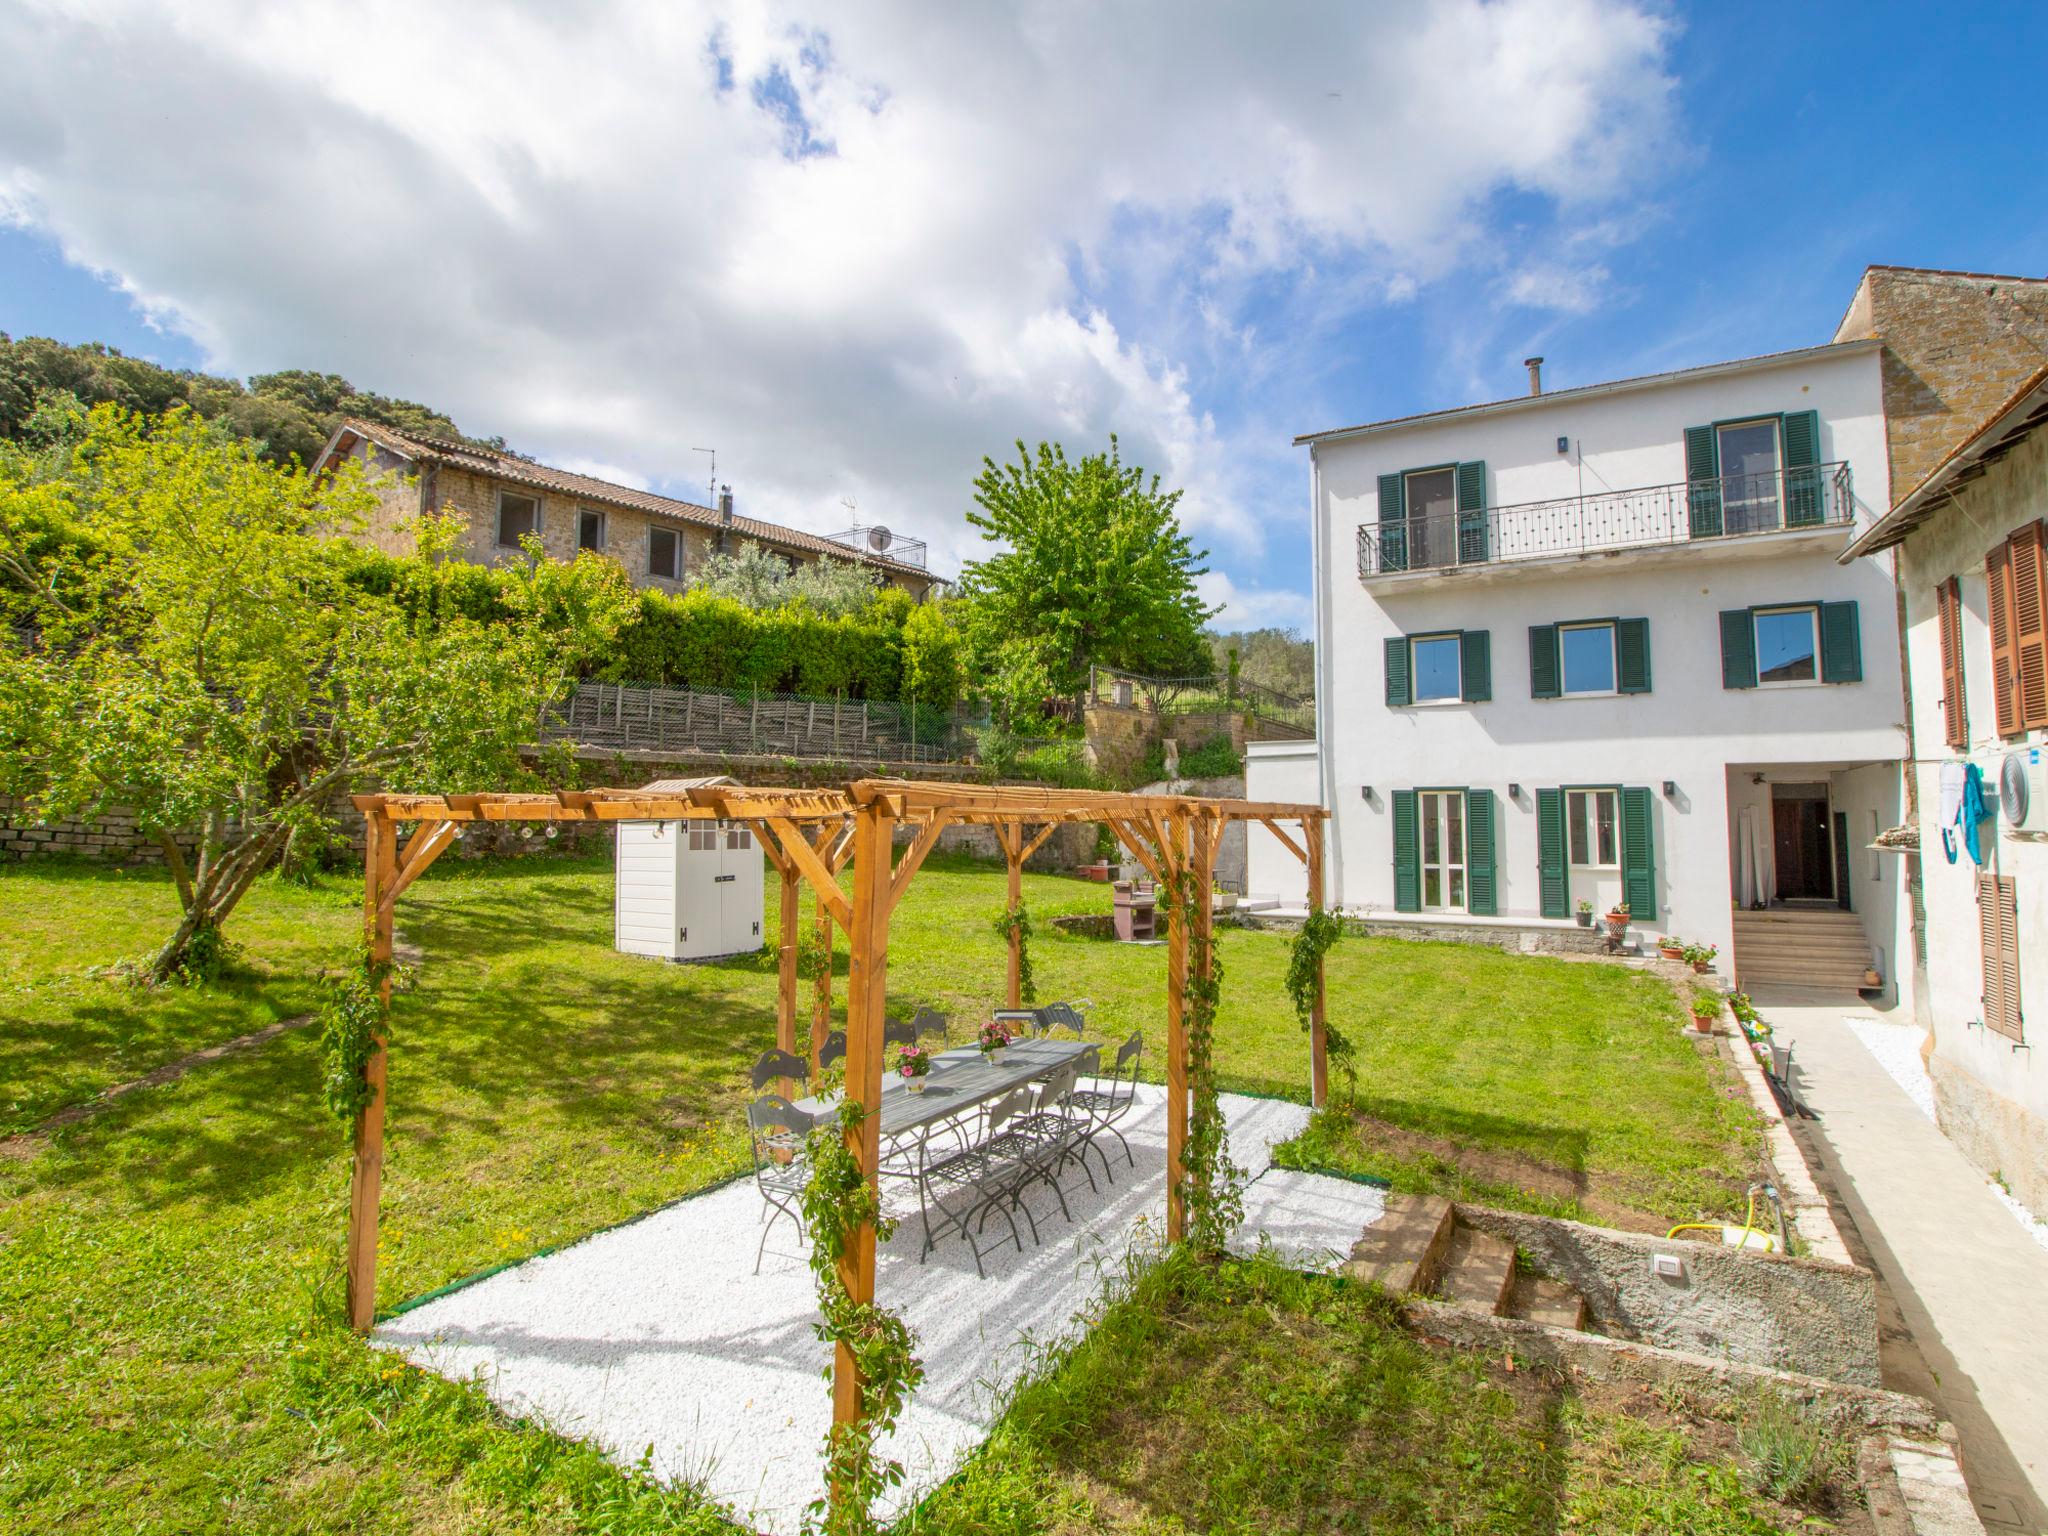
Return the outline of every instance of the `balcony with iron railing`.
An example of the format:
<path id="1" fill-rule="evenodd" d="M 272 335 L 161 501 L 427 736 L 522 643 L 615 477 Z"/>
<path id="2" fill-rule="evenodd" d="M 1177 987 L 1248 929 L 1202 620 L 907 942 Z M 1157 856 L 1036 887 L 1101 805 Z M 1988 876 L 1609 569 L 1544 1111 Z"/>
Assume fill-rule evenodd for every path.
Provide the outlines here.
<path id="1" fill-rule="evenodd" d="M 1473 510 L 1441 511 L 1358 526 L 1357 551 L 1361 579 L 1553 559 L 1600 552 L 1664 546 L 1714 545 L 1761 536 L 1849 526 L 1856 517 L 1848 464 L 1828 463 L 1763 474 L 1718 477 L 1630 490 L 1612 491 Z"/>

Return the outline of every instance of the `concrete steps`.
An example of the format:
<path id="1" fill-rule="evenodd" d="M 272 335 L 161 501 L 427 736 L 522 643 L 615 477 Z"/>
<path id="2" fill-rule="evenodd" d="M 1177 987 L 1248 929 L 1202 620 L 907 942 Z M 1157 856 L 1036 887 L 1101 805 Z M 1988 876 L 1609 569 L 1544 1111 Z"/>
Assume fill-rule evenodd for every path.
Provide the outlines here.
<path id="1" fill-rule="evenodd" d="M 1340 1272 L 1358 1281 L 1378 1283 L 1389 1291 L 1428 1296 L 1490 1315 L 1513 1317 L 1590 1332 L 1590 1316 L 1583 1297 L 1571 1286 L 1519 1270 L 1513 1243 L 1459 1222 L 1454 1204 L 1444 1197 L 1397 1194 L 1388 1197 L 1384 1218 L 1363 1233 Z"/>
<path id="2" fill-rule="evenodd" d="M 1863 973 L 1873 957 L 1869 940 L 1855 914 L 1828 908 L 1776 908 L 1761 912 L 1734 913 L 1734 965 L 1738 984 L 1747 991 L 1759 984 L 1819 986 L 1854 991 L 1863 984 Z"/>

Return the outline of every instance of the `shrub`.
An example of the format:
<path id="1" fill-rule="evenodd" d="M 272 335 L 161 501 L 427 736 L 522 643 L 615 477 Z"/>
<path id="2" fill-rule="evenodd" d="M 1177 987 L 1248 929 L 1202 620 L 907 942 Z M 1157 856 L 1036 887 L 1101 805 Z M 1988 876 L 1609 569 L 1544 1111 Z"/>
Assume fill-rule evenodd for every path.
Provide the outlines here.
<path id="1" fill-rule="evenodd" d="M 1753 1490 L 1779 1500 L 1810 1505 L 1826 1500 L 1834 1480 L 1846 1469 L 1847 1449 L 1841 1440 L 1779 1393 L 1761 1393 L 1751 1413 L 1737 1429 L 1736 1442 L 1746 1462 L 1746 1477 Z"/>

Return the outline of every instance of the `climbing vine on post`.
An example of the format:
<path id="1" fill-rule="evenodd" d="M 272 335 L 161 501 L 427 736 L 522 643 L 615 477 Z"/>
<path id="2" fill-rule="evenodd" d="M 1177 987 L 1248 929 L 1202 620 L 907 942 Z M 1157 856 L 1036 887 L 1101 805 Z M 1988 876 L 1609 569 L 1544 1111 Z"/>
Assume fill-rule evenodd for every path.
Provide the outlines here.
<path id="1" fill-rule="evenodd" d="M 370 1102 L 371 1094 L 366 1071 L 386 1022 L 384 982 L 402 986 L 408 975 L 389 962 L 374 962 L 365 954 L 350 972 L 328 979 L 319 1012 L 321 1017 L 320 1046 L 324 1096 L 331 1111 L 340 1119 L 350 1122 Z"/>
<path id="2" fill-rule="evenodd" d="M 1016 908 L 1007 910 L 998 917 L 993 925 L 994 931 L 1008 943 L 1014 934 L 1018 956 L 1020 997 L 1024 1003 L 1031 1003 L 1036 1001 L 1035 982 L 1030 953 L 1031 921 L 1027 908 L 1021 902 Z"/>
<path id="3" fill-rule="evenodd" d="M 826 1495 L 809 1507 L 804 1529 L 830 1536 L 868 1536 L 877 1529 L 871 1508 L 877 1495 L 903 1482 L 904 1469 L 898 1461 L 877 1462 L 873 1445 L 893 1428 L 908 1398 L 923 1379 L 923 1365 L 914 1353 L 916 1338 L 899 1316 L 876 1303 L 856 1304 L 840 1279 L 839 1265 L 857 1227 L 872 1222 L 878 1240 L 887 1240 L 897 1223 L 882 1213 L 876 1187 L 864 1176 L 849 1144 L 870 1110 L 851 1098 L 841 1102 L 838 1124 L 816 1127 L 805 1142 L 812 1169 L 802 1199 L 805 1223 L 812 1240 L 809 1262 L 816 1281 L 821 1321 L 814 1325 L 819 1339 L 836 1348 L 843 1345 L 854 1358 L 862 1385 L 860 1417 L 850 1424 L 834 1424 L 826 1440 Z"/>
<path id="4" fill-rule="evenodd" d="M 1342 925 L 1339 919 L 1319 906 L 1312 908 L 1293 941 L 1284 983 L 1303 1031 L 1311 1029 L 1324 958 L 1342 935 Z M 1324 1022 L 1325 1049 L 1329 1057 L 1337 1061 L 1355 1087 L 1356 1075 L 1352 1043 L 1326 1018 Z"/>
<path id="5" fill-rule="evenodd" d="M 1187 1138 L 1183 1153 L 1184 1200 L 1190 1239 L 1196 1251 L 1209 1255 L 1220 1254 L 1243 1219 L 1243 1190 L 1248 1174 L 1229 1158 L 1226 1126 L 1218 1096 L 1213 1057 L 1213 1029 L 1223 974 L 1210 923 L 1197 922 L 1198 904 L 1210 901 L 1208 882 L 1192 869 L 1175 873 L 1166 883 L 1171 922 L 1185 925 L 1188 945 L 1183 1000 L 1183 1021 L 1188 1053 L 1187 1076 L 1191 1099 Z"/>

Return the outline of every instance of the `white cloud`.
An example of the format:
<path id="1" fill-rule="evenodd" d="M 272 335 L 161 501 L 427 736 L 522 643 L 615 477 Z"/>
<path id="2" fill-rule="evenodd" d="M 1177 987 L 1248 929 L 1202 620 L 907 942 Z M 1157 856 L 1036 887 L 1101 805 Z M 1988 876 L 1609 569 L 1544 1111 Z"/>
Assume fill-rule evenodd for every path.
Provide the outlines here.
<path id="1" fill-rule="evenodd" d="M 1241 588 L 1226 572 L 1213 569 L 1196 581 L 1203 600 L 1222 609 L 1212 624 L 1222 630 L 1244 630 L 1274 627 L 1292 629 L 1307 637 L 1312 633 L 1312 600 L 1308 593 L 1281 589 Z"/>
<path id="2" fill-rule="evenodd" d="M 555 461 L 614 466 L 618 478 L 693 485 L 709 445 L 747 512 L 820 530 L 844 524 L 841 503 L 932 541 L 934 565 L 953 569 L 977 545 L 960 518 L 981 456 L 1047 434 L 1081 450 L 1121 432 L 1126 456 L 1186 487 L 1187 520 L 1223 557 L 1256 558 L 1273 506 L 1298 502 L 1272 403 L 1220 420 L 1204 401 L 1218 378 L 1285 391 L 1271 326 L 1247 323 L 1262 279 L 1314 271 L 1327 301 L 1399 302 L 1483 248 L 1485 200 L 1508 189 L 1594 212 L 1651 164 L 1668 122 L 1667 23 L 1623 0 L 1466 0 L 1410 9 L 1026 3 L 1005 7 L 631 0 L 593 7 L 418 6 L 402 0 L 55 0 L 0 11 L 0 210 L 42 232 L 233 372 L 311 365 L 449 410 L 462 425 Z"/>

